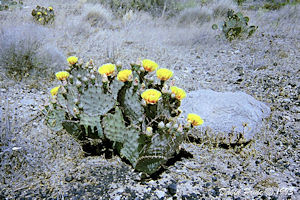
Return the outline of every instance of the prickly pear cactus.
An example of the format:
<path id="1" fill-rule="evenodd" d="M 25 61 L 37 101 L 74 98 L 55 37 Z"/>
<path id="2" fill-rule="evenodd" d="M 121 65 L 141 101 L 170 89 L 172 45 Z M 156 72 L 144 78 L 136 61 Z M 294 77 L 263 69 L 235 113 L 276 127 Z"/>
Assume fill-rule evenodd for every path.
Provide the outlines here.
<path id="1" fill-rule="evenodd" d="M 225 20 L 220 26 L 222 31 L 227 39 L 230 41 L 234 40 L 232 39 L 240 38 L 244 36 L 249 37 L 256 31 L 258 27 L 256 26 L 250 26 L 248 25 L 249 19 L 249 17 L 245 16 L 240 12 L 235 13 L 233 10 L 228 10 L 226 19 Z M 218 29 L 218 25 L 214 24 L 212 25 L 212 29 Z"/>
<path id="2" fill-rule="evenodd" d="M 31 13 L 35 21 L 43 25 L 45 25 L 53 22 L 55 17 L 55 16 L 54 12 L 53 7 L 50 6 L 46 8 L 42 6 L 37 5 L 36 7 L 37 8 L 32 10 L 32 13 Z"/>
<path id="3" fill-rule="evenodd" d="M 109 63 L 96 68 L 95 63 L 91 60 L 85 64 L 76 57 L 68 57 L 69 67 L 64 71 L 56 73 L 56 77 L 60 82 L 59 86 L 52 89 L 51 103 L 45 107 L 44 112 L 46 116 L 46 121 L 49 127 L 54 131 L 60 131 L 64 129 L 79 140 L 95 139 L 110 140 L 113 147 L 119 154 L 123 158 L 128 160 L 136 170 L 150 175 L 156 172 L 171 158 L 178 153 L 186 135 L 190 128 L 201 123 L 197 117 L 188 117 L 188 123 L 184 125 L 180 124 L 178 118 L 181 112 L 179 109 L 181 100 L 186 96 L 184 90 L 171 85 L 169 80 L 173 75 L 173 71 L 163 68 L 157 69 L 158 65 L 153 61 L 146 59 L 139 63 L 131 65 L 130 69 L 126 69 L 122 70 L 120 65 L 116 65 Z M 155 72 L 157 77 L 156 81 L 152 80 Z"/>

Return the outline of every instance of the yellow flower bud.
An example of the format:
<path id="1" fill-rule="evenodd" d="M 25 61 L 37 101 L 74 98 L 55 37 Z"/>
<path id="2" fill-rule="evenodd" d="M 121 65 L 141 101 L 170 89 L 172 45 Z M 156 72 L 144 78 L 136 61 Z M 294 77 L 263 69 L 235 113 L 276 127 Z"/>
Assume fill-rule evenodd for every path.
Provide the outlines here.
<path id="1" fill-rule="evenodd" d="M 114 64 L 108 63 L 109 64 L 105 64 L 98 68 L 98 71 L 101 75 L 106 74 L 104 75 L 109 76 L 113 74 L 115 70 L 116 66 Z"/>
<path id="2" fill-rule="evenodd" d="M 67 58 L 68 63 L 71 65 L 73 65 L 77 63 L 78 61 L 78 57 L 74 56 L 71 56 Z"/>
<path id="3" fill-rule="evenodd" d="M 170 70 L 165 68 L 161 68 L 159 69 L 158 69 L 156 73 L 158 78 L 163 81 L 165 81 L 169 79 L 173 76 L 173 72 Z"/>
<path id="4" fill-rule="evenodd" d="M 132 70 L 125 69 L 125 70 L 120 71 L 117 76 L 117 79 L 123 82 L 130 81 L 132 81 Z"/>
<path id="5" fill-rule="evenodd" d="M 142 65 L 145 70 L 149 72 L 155 71 L 158 67 L 158 64 L 153 61 L 148 59 L 144 59 L 142 62 Z"/>
<path id="6" fill-rule="evenodd" d="M 175 86 L 174 86 L 170 87 L 170 88 L 172 92 L 178 100 L 181 100 L 185 98 L 186 96 L 186 94 L 184 90 Z"/>
<path id="7" fill-rule="evenodd" d="M 67 79 L 68 78 L 70 74 L 66 71 L 61 71 L 56 73 L 56 77 L 57 79 L 62 81 Z"/>
<path id="8" fill-rule="evenodd" d="M 50 91 L 50 92 L 52 96 L 56 96 L 58 93 L 58 89 L 59 91 L 60 86 L 59 86 L 52 88 Z"/>
<path id="9" fill-rule="evenodd" d="M 157 91 L 159 90 L 151 89 L 149 89 L 145 91 L 141 94 L 141 97 L 145 100 L 147 104 L 153 104 L 157 103 L 157 102 L 161 96 L 161 92 Z"/>
<path id="10" fill-rule="evenodd" d="M 187 121 L 193 125 L 193 126 L 197 126 L 203 124 L 203 119 L 199 116 L 196 114 L 194 114 L 190 113 L 189 115 L 188 113 Z"/>

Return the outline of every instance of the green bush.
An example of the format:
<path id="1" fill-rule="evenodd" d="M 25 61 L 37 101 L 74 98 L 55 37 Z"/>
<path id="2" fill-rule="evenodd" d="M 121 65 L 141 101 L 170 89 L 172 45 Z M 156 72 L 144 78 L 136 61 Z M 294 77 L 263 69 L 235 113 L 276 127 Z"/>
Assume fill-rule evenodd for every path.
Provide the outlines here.
<path id="1" fill-rule="evenodd" d="M 249 37 L 256 31 L 258 27 L 256 26 L 248 26 L 249 18 L 250 17 L 245 16 L 240 12 L 235 13 L 233 10 L 228 10 L 226 19 L 225 20 L 221 25 L 222 28 L 221 29 L 225 36 L 229 41 L 233 41 L 231 40 L 239 38 L 245 37 L 243 36 Z M 213 24 L 212 28 L 214 29 L 218 29 L 218 25 L 214 24 Z"/>
<path id="2" fill-rule="evenodd" d="M 157 81 L 154 80 L 151 72 L 154 72 L 158 65 L 154 62 L 149 60 L 143 60 L 141 64 L 131 64 L 131 70 L 121 70 L 121 65 L 105 64 L 97 69 L 92 61 L 86 63 L 78 62 L 76 57 L 69 57 L 70 67 L 65 71 L 59 72 L 55 75 L 62 83 L 51 90 L 52 98 L 50 104 L 45 106 L 44 112 L 48 126 L 55 131 L 65 130 L 81 141 L 101 141 L 99 145 L 114 149 L 122 157 L 128 160 L 137 171 L 143 172 L 149 175 L 154 173 L 180 150 L 180 146 L 186 136 L 189 129 L 194 125 L 199 125 L 204 122 L 199 116 L 189 114 L 188 119 L 189 123 L 183 126 L 178 119 L 181 112 L 179 108 L 182 99 L 186 95 L 183 90 L 174 86 L 169 88 L 168 80 L 173 74 L 172 70 L 162 69 L 157 70 Z"/>

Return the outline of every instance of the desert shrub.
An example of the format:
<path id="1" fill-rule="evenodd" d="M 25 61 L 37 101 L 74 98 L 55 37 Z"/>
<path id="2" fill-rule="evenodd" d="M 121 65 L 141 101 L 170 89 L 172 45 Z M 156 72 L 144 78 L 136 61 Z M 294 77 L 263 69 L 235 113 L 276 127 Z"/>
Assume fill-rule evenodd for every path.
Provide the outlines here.
<path id="1" fill-rule="evenodd" d="M 1 71 L 5 72 L 7 75 L 9 77 L 16 80 L 21 80 L 26 77 L 30 76 L 30 79 L 38 79 L 49 78 L 52 70 L 57 70 L 62 63 L 65 63 L 62 59 L 62 53 L 55 47 L 48 46 L 47 39 L 49 33 L 49 29 L 41 27 L 37 25 L 31 24 L 26 24 L 13 27 L 7 26 L 0 30 L 0 63 Z"/>
<path id="2" fill-rule="evenodd" d="M 170 15 L 174 15 L 174 13 L 178 11 L 178 10 L 181 5 L 178 1 L 174 0 L 122 0 L 91 0 L 87 2 L 99 2 L 107 6 L 112 9 L 113 12 L 120 16 L 124 16 L 123 15 L 131 10 L 136 10 L 149 12 L 153 15 L 155 16 Z"/>
<path id="3" fill-rule="evenodd" d="M 150 60 L 144 60 L 138 64 L 131 64 L 131 69 L 121 70 L 121 64 L 116 65 L 111 63 L 103 65 L 97 69 L 92 60 L 83 65 L 82 61 L 78 62 L 78 58 L 73 56 L 68 58 L 70 66 L 64 71 L 56 73 L 57 79 L 61 81 L 59 85 L 51 90 L 51 103 L 45 106 L 44 112 L 48 126 L 55 131 L 65 130 L 76 138 L 81 141 L 89 141 L 94 140 L 98 142 L 100 147 L 113 149 L 130 162 L 135 169 L 150 175 L 155 172 L 179 151 L 180 146 L 190 128 L 203 123 L 202 119 L 198 116 L 194 114 L 188 114 L 188 124 L 182 125 L 178 118 L 181 113 L 179 109 L 182 100 L 186 95 L 185 91 L 177 87 L 170 85 L 170 79 L 173 75 L 173 71 L 163 68 L 156 70 L 158 65 L 154 62 Z M 158 78 L 152 77 L 155 70 Z"/>
<path id="4" fill-rule="evenodd" d="M 83 6 L 84 14 L 84 20 L 88 22 L 91 26 L 99 26 L 103 27 L 110 26 L 111 22 L 111 21 L 113 18 L 112 12 L 102 6 L 101 4 L 86 4 Z"/>
<path id="5" fill-rule="evenodd" d="M 255 32 L 258 27 L 256 26 L 248 26 L 249 18 L 250 17 L 245 16 L 245 18 L 241 12 L 238 12 L 236 13 L 232 10 L 228 10 L 227 15 L 224 22 L 221 25 L 221 29 L 227 39 L 230 41 L 234 39 L 240 38 L 245 37 L 243 36 L 249 37 Z M 214 29 L 218 29 L 218 25 L 215 24 L 211 27 Z"/>
<path id="6" fill-rule="evenodd" d="M 8 0 L 3 0 L 1 1 L 0 2 L 0 11 L 12 9 L 15 7 L 21 7 L 23 5 L 23 1 L 19 0 L 20 1 Z"/>
<path id="7" fill-rule="evenodd" d="M 295 5 L 299 3 L 300 3 L 300 0 L 268 0 L 263 6 L 264 9 L 271 10 L 277 10 L 283 7 L 284 6 L 291 4 L 291 5 Z"/>
<path id="8" fill-rule="evenodd" d="M 32 10 L 32 13 L 31 13 L 35 21 L 43 25 L 51 23 L 54 21 L 55 16 L 54 12 L 53 7 L 50 7 L 46 8 L 38 5 L 35 7 L 37 8 Z"/>
<path id="9" fill-rule="evenodd" d="M 201 24 L 205 22 L 209 22 L 212 19 L 213 13 L 211 9 L 204 7 L 195 7 L 193 8 L 188 8 L 184 10 L 179 14 L 179 18 L 178 22 L 183 24 L 196 23 Z"/>

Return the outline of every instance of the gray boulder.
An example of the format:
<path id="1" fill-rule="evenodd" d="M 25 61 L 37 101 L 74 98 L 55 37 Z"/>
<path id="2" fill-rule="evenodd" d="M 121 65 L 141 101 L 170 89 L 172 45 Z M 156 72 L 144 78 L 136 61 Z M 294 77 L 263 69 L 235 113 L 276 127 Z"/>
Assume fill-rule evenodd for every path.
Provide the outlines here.
<path id="1" fill-rule="evenodd" d="M 204 121 L 203 125 L 200 126 L 201 132 L 209 130 L 213 137 L 222 137 L 222 143 L 232 144 L 233 143 L 243 143 L 251 140 L 260 129 L 262 123 L 262 119 L 268 117 L 270 113 L 270 108 L 263 103 L 257 100 L 248 94 L 241 92 L 217 92 L 206 89 L 202 89 L 188 93 L 187 92 L 187 97 L 182 101 L 181 108 L 183 111 L 183 116 L 185 116 L 189 113 L 194 113 L 199 115 Z"/>

